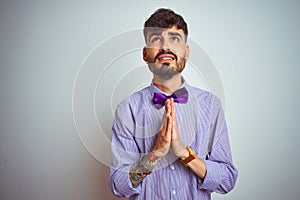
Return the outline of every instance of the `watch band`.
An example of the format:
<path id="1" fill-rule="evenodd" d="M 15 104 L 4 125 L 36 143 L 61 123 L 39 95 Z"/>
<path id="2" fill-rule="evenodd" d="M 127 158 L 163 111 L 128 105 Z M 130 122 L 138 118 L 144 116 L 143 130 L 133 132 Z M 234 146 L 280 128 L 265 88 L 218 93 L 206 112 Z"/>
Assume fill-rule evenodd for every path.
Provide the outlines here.
<path id="1" fill-rule="evenodd" d="M 179 161 L 187 167 L 188 166 L 187 164 L 196 158 L 196 153 L 192 150 L 190 146 L 186 147 L 186 148 L 189 153 L 189 156 L 185 159 L 180 159 L 179 157 Z"/>

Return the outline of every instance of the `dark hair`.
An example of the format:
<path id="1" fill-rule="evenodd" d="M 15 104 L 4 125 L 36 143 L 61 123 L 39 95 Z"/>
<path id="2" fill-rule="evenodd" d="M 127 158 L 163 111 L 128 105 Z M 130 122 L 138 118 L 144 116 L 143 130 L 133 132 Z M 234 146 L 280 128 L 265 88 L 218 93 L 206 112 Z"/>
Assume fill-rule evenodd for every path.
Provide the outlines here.
<path id="1" fill-rule="evenodd" d="M 147 33 L 153 29 L 151 28 L 170 28 L 174 26 L 175 25 L 178 29 L 182 29 L 185 35 L 185 40 L 187 40 L 188 32 L 187 24 L 186 23 L 181 15 L 177 14 L 172 10 L 170 9 L 161 8 L 157 10 L 145 21 L 144 26 L 144 31 L 143 29 L 145 39 L 147 42 Z"/>

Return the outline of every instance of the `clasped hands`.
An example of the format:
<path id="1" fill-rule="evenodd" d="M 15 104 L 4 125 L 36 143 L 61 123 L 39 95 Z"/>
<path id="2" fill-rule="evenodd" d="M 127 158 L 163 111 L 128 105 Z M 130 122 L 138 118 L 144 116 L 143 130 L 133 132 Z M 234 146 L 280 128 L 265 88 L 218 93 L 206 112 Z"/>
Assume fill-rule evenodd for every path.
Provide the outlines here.
<path id="1" fill-rule="evenodd" d="M 162 122 L 155 146 L 153 149 L 154 154 L 158 157 L 161 158 L 167 155 L 170 149 L 172 149 L 173 153 L 178 157 L 185 157 L 185 155 L 189 153 L 188 152 L 185 147 L 185 146 L 182 141 L 180 135 L 178 131 L 178 128 L 176 120 L 176 113 L 174 105 L 174 101 L 173 98 L 171 98 L 166 100 L 165 105 L 165 111 L 163 117 Z"/>

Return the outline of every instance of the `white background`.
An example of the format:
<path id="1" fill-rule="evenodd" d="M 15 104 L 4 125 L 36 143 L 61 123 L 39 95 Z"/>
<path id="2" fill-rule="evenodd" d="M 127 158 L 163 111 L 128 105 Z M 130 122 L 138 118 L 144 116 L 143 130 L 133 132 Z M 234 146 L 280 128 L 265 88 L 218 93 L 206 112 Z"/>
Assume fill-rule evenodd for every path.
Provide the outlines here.
<path id="1" fill-rule="evenodd" d="M 225 107 L 234 162 L 239 170 L 238 182 L 235 189 L 227 195 L 213 195 L 213 199 L 248 200 L 283 199 L 298 200 L 300 196 L 298 180 L 300 163 L 298 152 L 300 138 L 298 129 L 299 121 L 299 84 L 297 79 L 299 75 L 300 29 L 300 3 L 296 1 L 198 1 L 171 1 L 125 1 L 111 1 L 107 2 L 95 1 L 48 1 L 0 1 L 0 90 L 1 94 L 0 109 L 0 200 L 44 200 L 63 199 L 78 200 L 115 199 L 107 187 L 108 168 L 93 157 L 85 148 L 77 134 L 72 113 L 72 93 L 74 80 L 81 64 L 91 50 L 100 43 L 115 35 L 125 31 L 141 28 L 147 17 L 159 7 L 168 7 L 183 15 L 189 26 L 190 37 L 204 48 L 215 64 L 223 81 L 225 92 Z M 141 62 L 141 57 L 137 57 L 137 62 Z"/>

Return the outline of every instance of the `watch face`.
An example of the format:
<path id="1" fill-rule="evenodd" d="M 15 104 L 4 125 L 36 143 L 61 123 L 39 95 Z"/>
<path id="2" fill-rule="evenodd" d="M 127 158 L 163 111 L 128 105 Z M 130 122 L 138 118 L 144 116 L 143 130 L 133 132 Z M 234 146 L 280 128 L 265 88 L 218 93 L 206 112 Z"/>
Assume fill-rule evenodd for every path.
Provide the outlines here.
<path id="1" fill-rule="evenodd" d="M 185 148 L 188 150 L 189 154 L 189 155 L 186 159 L 182 160 L 179 160 L 187 167 L 188 167 L 187 164 L 191 161 L 196 158 L 196 155 L 190 147 Z"/>
<path id="2" fill-rule="evenodd" d="M 187 147 L 187 149 L 190 155 L 191 156 L 195 158 L 196 157 L 196 153 L 189 147 Z"/>

